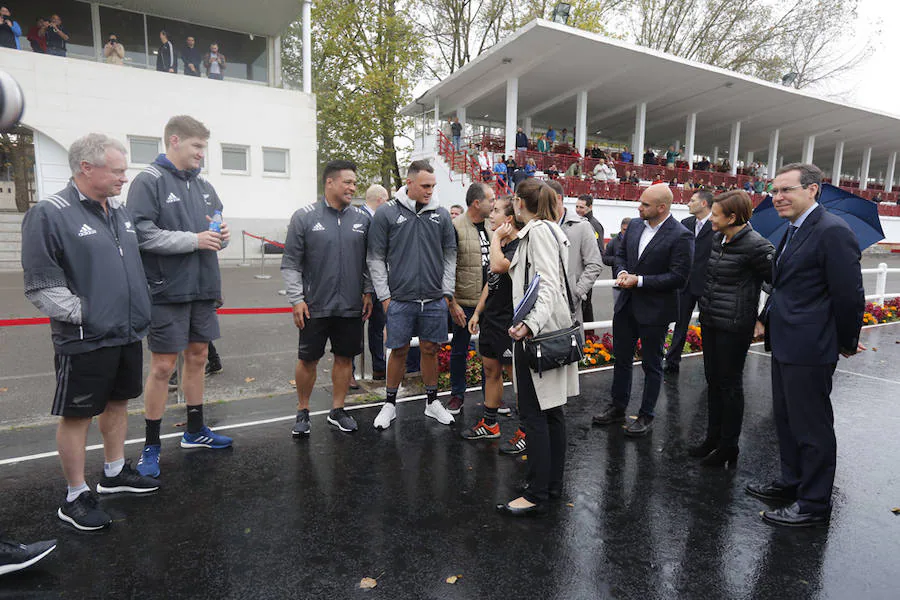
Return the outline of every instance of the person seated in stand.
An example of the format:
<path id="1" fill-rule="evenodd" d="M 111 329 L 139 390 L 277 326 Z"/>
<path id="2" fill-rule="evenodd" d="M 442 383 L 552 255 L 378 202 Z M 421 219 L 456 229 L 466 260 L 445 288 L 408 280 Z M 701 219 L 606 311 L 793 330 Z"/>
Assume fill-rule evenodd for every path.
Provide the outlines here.
<path id="1" fill-rule="evenodd" d="M 764 192 L 766 187 L 764 179 L 758 177 L 754 182 L 754 193 L 760 194 Z"/>
<path id="2" fill-rule="evenodd" d="M 696 169 L 702 171 L 708 171 L 710 168 L 710 163 L 707 157 L 703 156 L 696 166 Z"/>
<path id="3" fill-rule="evenodd" d="M 677 177 L 674 177 L 671 181 L 670 179 L 669 186 L 672 187 L 676 187 L 679 185 L 679 181 Z"/>
<path id="4" fill-rule="evenodd" d="M 493 168 L 493 172 L 497 179 L 505 183 L 507 182 L 508 170 L 505 156 L 502 156 L 500 161 L 495 164 Z"/>
<path id="5" fill-rule="evenodd" d="M 742 186 L 741 185 L 742 189 L 748 193 L 753 193 L 753 186 L 750 180 L 745 180 Z"/>
<path id="6" fill-rule="evenodd" d="M 596 143 L 595 142 L 592 146 L 590 150 L 590 154 L 591 158 L 597 159 L 601 158 L 602 154 L 602 151 Z"/>
<path id="7" fill-rule="evenodd" d="M 640 183 L 640 179 L 637 173 L 637 170 L 632 170 L 624 182 L 631 184 L 636 185 Z"/>
<path id="8" fill-rule="evenodd" d="M 721 166 L 719 170 L 721 172 L 726 173 L 730 172 L 730 163 L 727 158 L 723 160 Z"/>
<path id="9" fill-rule="evenodd" d="M 595 181 L 600 181 L 605 182 L 617 180 L 617 174 L 614 168 L 607 164 L 605 159 L 601 158 L 593 171 L 593 177 Z"/>
<path id="10" fill-rule="evenodd" d="M 537 169 L 534 158 L 528 158 L 526 161 L 525 169 L 525 174 L 526 178 L 534 177 Z"/>
<path id="11" fill-rule="evenodd" d="M 549 152 L 550 148 L 550 143 L 548 139 L 546 134 L 542 134 L 537 143 L 537 151 L 543 153 Z"/>
<path id="12" fill-rule="evenodd" d="M 630 151 L 628 147 L 626 146 L 619 156 L 619 161 L 622 162 L 629 163 L 633 162 L 633 155 Z"/>
<path id="13" fill-rule="evenodd" d="M 572 162 L 565 172 L 565 178 L 583 178 L 583 172 L 581 163 L 580 159 Z"/>
<path id="14" fill-rule="evenodd" d="M 492 176 L 491 163 L 487 151 L 482 151 L 478 156 L 479 167 L 481 171 L 482 180 L 486 182 L 491 180 Z"/>
<path id="15" fill-rule="evenodd" d="M 644 154 L 643 159 L 643 163 L 647 165 L 656 165 L 657 163 L 656 155 L 654 153 L 651 148 L 647 148 Z"/>
<path id="16" fill-rule="evenodd" d="M 557 179 L 560 175 L 558 166 L 554 163 L 550 168 L 545 171 L 545 172 L 550 179 L 553 180 Z"/>

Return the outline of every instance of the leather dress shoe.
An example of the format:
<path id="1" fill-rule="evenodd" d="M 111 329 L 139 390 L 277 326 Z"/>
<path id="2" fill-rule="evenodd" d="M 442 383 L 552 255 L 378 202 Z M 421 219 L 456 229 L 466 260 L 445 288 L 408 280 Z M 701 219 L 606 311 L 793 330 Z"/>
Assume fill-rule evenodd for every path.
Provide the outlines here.
<path id="1" fill-rule="evenodd" d="M 830 519 L 830 512 L 812 513 L 803 513 L 798 503 L 795 502 L 789 506 L 780 508 L 770 511 L 762 511 L 761 515 L 764 521 L 776 525 L 790 527 L 812 527 L 822 525 L 827 525 Z"/>
<path id="2" fill-rule="evenodd" d="M 592 417 L 592 425 L 602 426 L 625 421 L 625 410 L 614 405 L 612 403 L 600 413 Z"/>
<path id="3" fill-rule="evenodd" d="M 680 369 L 680 365 L 677 363 L 673 363 L 667 362 L 664 368 L 664 373 L 669 374 L 675 374 L 679 373 Z"/>
<path id="4" fill-rule="evenodd" d="M 796 499 L 796 489 L 787 487 L 776 481 L 768 484 L 753 483 L 749 484 L 745 487 L 745 491 L 749 494 L 767 501 L 780 502 L 794 502 Z"/>
<path id="5" fill-rule="evenodd" d="M 700 460 L 700 465 L 706 467 L 724 467 L 727 469 L 732 469 L 736 467 L 739 453 L 739 449 L 736 445 L 732 447 L 718 447 L 704 458 Z"/>
<path id="6" fill-rule="evenodd" d="M 625 435 L 629 437 L 642 437 L 647 435 L 651 431 L 652 427 L 653 417 L 645 415 L 639 415 L 637 419 L 628 424 L 625 428 Z"/>
<path id="7" fill-rule="evenodd" d="M 706 438 L 702 443 L 689 447 L 687 454 L 693 458 L 703 458 L 707 456 L 718 447 L 718 441 Z"/>
<path id="8" fill-rule="evenodd" d="M 544 517 L 550 512 L 547 503 L 541 503 L 535 504 L 529 507 L 521 508 L 510 507 L 508 503 L 496 504 L 497 511 L 505 515 L 516 517 Z"/>
<path id="9" fill-rule="evenodd" d="M 550 487 L 548 490 L 548 495 L 549 499 L 553 500 L 557 500 L 561 499 L 562 495 L 561 489 Z M 530 490 L 530 483 L 526 482 L 517 486 L 516 491 L 523 495 Z"/>

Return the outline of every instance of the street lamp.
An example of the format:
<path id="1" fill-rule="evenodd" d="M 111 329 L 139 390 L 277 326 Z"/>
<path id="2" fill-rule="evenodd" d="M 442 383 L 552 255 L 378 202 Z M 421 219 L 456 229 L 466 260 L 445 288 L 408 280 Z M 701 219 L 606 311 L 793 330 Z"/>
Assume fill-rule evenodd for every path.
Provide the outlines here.
<path id="1" fill-rule="evenodd" d="M 562 24 L 567 24 L 571 9 L 571 4 L 562 2 L 561 2 L 556 5 L 553 11 L 551 19 L 554 22 Z"/>

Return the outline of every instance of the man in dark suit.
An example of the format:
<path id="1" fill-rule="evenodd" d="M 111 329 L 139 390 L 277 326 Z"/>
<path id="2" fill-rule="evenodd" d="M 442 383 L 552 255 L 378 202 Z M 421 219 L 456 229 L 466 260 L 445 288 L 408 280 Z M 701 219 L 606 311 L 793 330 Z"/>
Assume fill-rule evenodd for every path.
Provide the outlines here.
<path id="1" fill-rule="evenodd" d="M 698 190 L 692 197 L 688 205 L 690 216 L 680 221 L 694 236 L 694 256 L 688 285 L 680 292 L 678 302 L 679 312 L 670 347 L 667 354 L 665 372 L 670 373 L 678 373 L 682 352 L 694 308 L 704 292 L 707 266 L 712 246 L 713 232 L 709 218 L 713 194 L 707 190 Z"/>
<path id="2" fill-rule="evenodd" d="M 577 214 L 588 222 L 594 230 L 602 260 L 604 250 L 605 238 L 604 228 L 594 216 L 592 210 L 593 197 L 589 194 L 583 194 L 578 197 L 575 209 Z M 585 323 L 594 321 L 592 297 L 592 289 L 590 289 L 582 306 L 582 316 Z"/>
<path id="3" fill-rule="evenodd" d="M 622 290 L 615 302 L 613 325 L 613 344 L 616 357 L 610 405 L 592 419 L 595 425 L 605 425 L 624 421 L 632 386 L 633 354 L 639 338 L 642 346 L 642 363 L 645 379 L 642 403 L 638 418 L 626 426 L 625 434 L 631 437 L 645 436 L 651 428 L 662 379 L 663 346 L 669 323 L 677 319 L 677 294 L 687 284 L 693 257 L 693 235 L 670 214 L 672 194 L 666 183 L 649 186 L 641 195 L 639 208 L 640 220 L 632 220 L 617 251 L 615 269 L 617 286 Z"/>
<path id="4" fill-rule="evenodd" d="M 794 163 L 780 168 L 774 180 L 772 194 L 774 205 L 780 216 L 791 222 L 778 250 L 773 267 L 773 291 L 761 317 L 766 326 L 767 349 L 772 350 L 772 379 L 774 415 L 779 442 L 781 465 L 781 478 L 769 484 L 749 484 L 746 489 L 748 493 L 768 501 L 783 502 L 789 506 L 761 513 L 763 519 L 774 524 L 789 526 L 809 526 L 828 523 L 831 510 L 831 498 L 836 466 L 836 442 L 831 401 L 832 378 L 839 355 L 848 357 L 865 348 L 858 344 L 865 303 L 860 266 L 860 252 L 857 238 L 846 223 L 817 204 L 823 173 L 815 165 Z"/>

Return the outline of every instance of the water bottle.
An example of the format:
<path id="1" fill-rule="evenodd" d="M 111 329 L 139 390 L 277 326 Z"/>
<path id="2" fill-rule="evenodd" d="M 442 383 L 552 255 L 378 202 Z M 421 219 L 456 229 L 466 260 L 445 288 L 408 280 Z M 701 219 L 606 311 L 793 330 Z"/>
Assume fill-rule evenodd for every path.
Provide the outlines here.
<path id="1" fill-rule="evenodd" d="M 209 223 L 209 230 L 217 233 L 221 233 L 221 225 L 223 221 L 222 213 L 220 210 L 216 210 L 213 215 L 212 219 Z"/>

